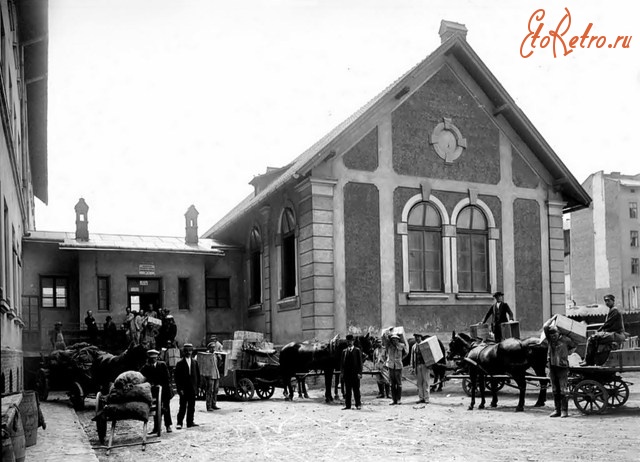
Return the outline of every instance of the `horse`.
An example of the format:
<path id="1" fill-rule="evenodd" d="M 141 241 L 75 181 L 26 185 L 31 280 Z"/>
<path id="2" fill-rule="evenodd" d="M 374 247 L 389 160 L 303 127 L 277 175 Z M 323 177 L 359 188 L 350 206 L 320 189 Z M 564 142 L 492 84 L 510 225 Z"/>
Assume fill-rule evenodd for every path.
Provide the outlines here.
<path id="1" fill-rule="evenodd" d="M 91 366 L 91 375 L 93 383 L 99 389 L 107 393 L 109 385 L 114 382 L 118 375 L 126 371 L 133 370 L 138 371 L 145 363 L 147 359 L 146 348 L 142 345 L 135 345 L 133 342 L 124 352 L 118 355 L 114 355 L 109 353 L 104 353 L 96 357 Z"/>
<path id="2" fill-rule="evenodd" d="M 430 388 L 430 392 L 442 391 L 444 382 L 446 379 L 446 373 L 447 369 L 446 362 L 446 357 L 447 353 L 443 344 L 438 338 L 438 342 L 442 353 L 442 358 L 434 365 L 430 366 L 434 380 Z M 410 366 L 411 356 L 408 352 L 403 358 L 403 366 Z M 411 350 L 415 344 L 415 338 L 408 339 L 409 349 L 409 353 Z M 422 338 L 426 339 L 431 336 L 426 335 Z"/>
<path id="3" fill-rule="evenodd" d="M 282 381 L 285 390 L 286 400 L 293 400 L 294 391 L 290 381 L 298 374 L 302 374 L 317 370 L 323 371 L 325 378 L 325 402 L 329 403 L 334 400 L 331 390 L 333 381 L 334 371 L 339 370 L 342 351 L 347 347 L 347 340 L 335 338 L 329 342 L 325 343 L 291 342 L 284 346 L 280 352 L 279 358 Z M 355 337 L 355 345 L 361 349 L 365 358 L 371 357 L 373 349 L 369 334 Z M 337 398 L 338 381 L 336 381 L 335 393 Z M 303 385 L 302 392 L 307 393 Z"/>
<path id="4" fill-rule="evenodd" d="M 485 405 L 484 391 L 486 376 L 509 374 L 517 384 L 519 391 L 519 400 L 515 410 L 519 412 L 524 411 L 524 402 L 526 390 L 526 371 L 531 367 L 537 376 L 541 377 L 546 376 L 546 368 L 547 346 L 545 342 L 541 343 L 537 337 L 531 337 L 522 340 L 510 338 L 497 343 L 478 342 L 466 334 L 456 334 L 454 330 L 450 344 L 448 359 L 461 358 L 470 365 L 469 369 L 471 394 L 471 402 L 468 409 L 473 410 L 475 403 L 475 393 L 478 388 L 481 396 L 480 409 L 484 409 Z M 540 392 L 535 407 L 544 406 L 546 399 L 546 380 L 540 379 Z M 491 407 L 496 407 L 498 402 L 496 385 L 491 387 L 492 396 Z"/>

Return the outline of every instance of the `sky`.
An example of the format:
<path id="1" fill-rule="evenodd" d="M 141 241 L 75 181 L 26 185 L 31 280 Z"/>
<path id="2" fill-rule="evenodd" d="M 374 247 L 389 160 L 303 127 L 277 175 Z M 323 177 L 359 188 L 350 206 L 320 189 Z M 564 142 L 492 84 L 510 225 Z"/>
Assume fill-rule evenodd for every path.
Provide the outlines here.
<path id="1" fill-rule="evenodd" d="M 186 210 L 193 204 L 199 212 L 199 234 L 205 232 L 253 190 L 248 181 L 268 168 L 287 164 L 437 48 L 441 43 L 438 31 L 442 19 L 466 24 L 468 42 L 580 183 L 596 171 L 640 174 L 640 157 L 635 135 L 640 130 L 640 27 L 635 0 L 536 0 L 49 0 L 48 144 L 49 198 L 47 206 L 36 199 L 36 230 L 75 231 L 75 205 L 81 196 L 88 202 L 89 233 L 184 236 Z M 610 44 L 619 36 L 632 36 L 629 48 L 579 47 L 566 56 L 560 46 L 532 49 L 526 36 L 543 22 L 543 36 L 558 28 L 566 38 L 583 35 L 591 22 L 590 36 L 605 36 Z M 540 22 L 531 16 L 541 8 L 545 13 Z"/>

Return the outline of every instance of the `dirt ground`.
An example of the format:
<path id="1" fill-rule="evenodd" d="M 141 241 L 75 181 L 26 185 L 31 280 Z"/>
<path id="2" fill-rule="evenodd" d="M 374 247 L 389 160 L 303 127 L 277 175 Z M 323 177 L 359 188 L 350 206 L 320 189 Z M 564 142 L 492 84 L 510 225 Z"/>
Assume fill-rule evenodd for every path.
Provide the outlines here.
<path id="1" fill-rule="evenodd" d="M 377 391 L 374 379 L 370 376 L 363 377 L 363 406 L 361 410 L 342 410 L 342 403 L 325 405 L 320 381 L 310 386 L 310 399 L 296 399 L 292 402 L 284 401 L 281 388 L 268 400 L 254 399 L 248 402 L 226 400 L 221 394 L 219 411 L 206 412 L 204 401 L 197 401 L 195 419 L 200 427 L 180 430 L 148 440 L 160 442 L 147 445 L 144 453 L 140 446 L 115 448 L 108 457 L 103 449 L 95 449 L 100 462 L 149 461 L 286 461 L 290 462 L 359 460 L 412 461 L 416 460 L 443 461 L 600 461 L 604 460 L 637 461 L 640 447 L 640 373 L 625 373 L 624 379 L 631 383 L 629 400 L 625 405 L 601 415 L 582 415 L 570 402 L 569 419 L 549 418 L 552 400 L 543 408 L 533 408 L 538 389 L 528 388 L 525 413 L 514 412 L 517 399 L 516 390 L 506 387 L 499 395 L 499 406 L 493 409 L 468 411 L 469 398 L 464 394 L 459 380 L 448 380 L 442 392 L 432 394 L 431 403 L 418 405 L 414 376 L 405 373 L 402 406 L 389 406 L 390 400 L 375 398 Z M 141 422 L 125 421 L 117 425 L 114 444 L 140 441 L 142 426 Z M 92 410 L 93 400 L 87 399 L 87 410 L 77 414 L 94 446 L 99 445 Z M 177 395 L 171 402 L 173 421 L 179 407 Z"/>

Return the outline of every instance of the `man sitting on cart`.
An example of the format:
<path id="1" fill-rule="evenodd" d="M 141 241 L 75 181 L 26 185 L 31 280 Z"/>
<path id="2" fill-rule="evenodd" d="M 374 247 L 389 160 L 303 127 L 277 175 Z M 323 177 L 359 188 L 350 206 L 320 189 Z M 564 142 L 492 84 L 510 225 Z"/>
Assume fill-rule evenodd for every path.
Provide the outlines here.
<path id="1" fill-rule="evenodd" d="M 596 357 L 599 345 L 607 345 L 611 350 L 611 345 L 615 343 L 622 344 L 625 339 L 623 318 L 621 314 L 615 306 L 615 299 L 614 295 L 609 294 L 604 297 L 605 303 L 609 310 L 604 323 L 595 334 L 588 339 L 587 344 L 585 359 L 581 365 L 596 365 Z"/>

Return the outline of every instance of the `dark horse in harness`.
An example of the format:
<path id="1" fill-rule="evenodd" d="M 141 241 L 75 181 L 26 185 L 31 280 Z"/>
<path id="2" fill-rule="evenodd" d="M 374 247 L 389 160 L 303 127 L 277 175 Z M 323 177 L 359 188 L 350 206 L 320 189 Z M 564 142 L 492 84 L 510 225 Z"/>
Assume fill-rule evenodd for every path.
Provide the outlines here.
<path id="1" fill-rule="evenodd" d="M 299 374 L 305 374 L 315 370 L 323 371 L 325 379 L 325 400 L 328 404 L 334 400 L 331 390 L 333 381 L 334 371 L 339 371 L 342 351 L 346 348 L 347 342 L 343 339 L 334 339 L 329 342 L 323 343 L 292 342 L 284 346 L 280 352 L 279 358 L 281 375 L 287 400 L 293 399 L 293 387 L 290 381 Z M 355 345 L 361 349 L 365 359 L 371 356 L 373 349 L 370 336 L 368 335 L 355 337 Z M 337 392 L 338 382 L 336 382 L 336 396 Z"/>
<path id="2" fill-rule="evenodd" d="M 133 370 L 137 371 L 146 363 L 146 348 L 141 345 L 135 345 L 132 343 L 124 352 L 118 355 L 114 355 L 109 353 L 104 353 L 96 357 L 91 366 L 91 375 L 93 383 L 98 389 L 106 393 L 110 384 L 115 381 L 118 375 L 126 371 Z"/>
<path id="3" fill-rule="evenodd" d="M 539 338 L 533 337 L 521 340 L 510 338 L 497 343 L 490 343 L 478 342 L 466 334 L 457 334 L 453 332 L 449 350 L 449 359 L 462 358 L 469 366 L 469 372 L 471 383 L 471 402 L 468 410 L 473 410 L 475 403 L 475 394 L 477 387 L 480 391 L 481 401 L 478 408 L 482 410 L 485 406 L 484 390 L 486 377 L 491 381 L 491 376 L 506 374 L 513 378 L 519 389 L 519 400 L 515 410 L 521 413 L 524 409 L 524 404 L 526 388 L 526 372 L 530 367 L 535 371 L 535 375 L 539 377 L 546 377 L 547 342 L 540 343 Z M 546 399 L 546 380 L 540 379 L 540 392 L 535 407 L 544 406 Z M 492 396 L 491 407 L 497 407 L 497 386 L 491 386 Z"/>

